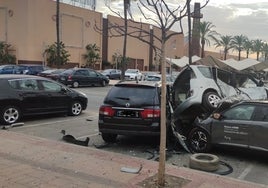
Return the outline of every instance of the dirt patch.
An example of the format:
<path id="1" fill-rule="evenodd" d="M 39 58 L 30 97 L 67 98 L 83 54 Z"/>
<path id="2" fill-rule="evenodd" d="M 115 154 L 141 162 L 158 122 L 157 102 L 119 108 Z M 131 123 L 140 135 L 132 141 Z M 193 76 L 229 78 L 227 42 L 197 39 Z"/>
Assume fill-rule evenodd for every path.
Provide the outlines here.
<path id="1" fill-rule="evenodd" d="M 190 180 L 179 177 L 174 176 L 166 174 L 165 175 L 165 186 L 159 186 L 157 180 L 158 180 L 158 176 L 157 174 L 153 176 L 146 179 L 142 182 L 139 185 L 139 186 L 149 188 L 174 188 L 174 187 L 178 188 L 182 187 L 192 181 Z"/>

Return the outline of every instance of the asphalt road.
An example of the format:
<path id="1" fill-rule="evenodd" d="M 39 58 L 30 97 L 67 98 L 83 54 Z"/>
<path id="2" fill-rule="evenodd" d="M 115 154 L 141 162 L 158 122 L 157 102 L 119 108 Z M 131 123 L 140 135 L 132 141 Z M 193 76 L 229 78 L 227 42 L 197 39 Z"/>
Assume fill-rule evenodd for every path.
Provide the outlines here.
<path id="1" fill-rule="evenodd" d="M 150 160 L 158 160 L 158 152 L 159 139 L 154 137 L 128 137 L 120 136 L 116 143 L 107 145 L 102 139 L 98 131 L 98 109 L 111 86 L 105 87 L 86 87 L 77 89 L 87 94 L 89 100 L 88 107 L 79 117 L 73 117 L 61 115 L 54 115 L 23 118 L 24 125 L 16 127 L 10 128 L 9 131 L 19 132 L 48 139 L 63 141 L 61 130 L 65 129 L 67 133 L 73 135 L 78 139 L 83 140 L 87 137 L 90 137 L 89 147 L 95 147 L 100 149 L 143 158 Z M 234 178 L 253 182 L 263 184 L 268 186 L 268 154 L 249 151 L 245 151 L 236 149 L 216 148 L 211 153 L 218 156 L 223 161 L 230 165 L 233 169 L 233 171 L 225 176 L 227 176 Z M 174 165 L 188 167 L 190 154 L 183 150 L 181 146 L 177 144 L 174 144 L 167 149 L 167 163 Z M 229 169 L 222 164 L 218 173 L 228 172 Z"/>

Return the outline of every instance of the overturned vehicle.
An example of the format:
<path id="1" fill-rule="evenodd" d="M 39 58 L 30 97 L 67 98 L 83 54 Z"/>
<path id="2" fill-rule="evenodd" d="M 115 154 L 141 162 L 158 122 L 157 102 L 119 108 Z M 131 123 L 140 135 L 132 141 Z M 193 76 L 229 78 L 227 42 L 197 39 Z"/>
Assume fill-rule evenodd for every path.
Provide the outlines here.
<path id="1" fill-rule="evenodd" d="M 233 71 L 227 71 L 219 68 L 201 65 L 187 65 L 182 70 L 174 82 L 171 94 L 172 98 L 170 101 L 173 111 L 172 126 L 175 131 L 181 135 L 187 137 L 193 127 L 193 123 L 197 117 L 198 118 L 202 119 L 206 118 L 224 101 L 233 97 L 240 100 L 246 100 L 267 99 L 268 93 L 262 82 L 259 81 L 251 75 Z"/>

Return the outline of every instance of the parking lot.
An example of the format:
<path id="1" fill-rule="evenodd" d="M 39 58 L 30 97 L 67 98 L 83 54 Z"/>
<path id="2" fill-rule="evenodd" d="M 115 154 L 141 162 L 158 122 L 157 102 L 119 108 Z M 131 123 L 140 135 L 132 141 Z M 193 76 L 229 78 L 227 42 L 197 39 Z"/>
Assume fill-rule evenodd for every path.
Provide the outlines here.
<path id="1" fill-rule="evenodd" d="M 158 148 L 159 140 L 154 137 L 125 137 L 121 136 L 115 144 L 106 144 L 102 139 L 98 131 L 98 109 L 104 97 L 110 88 L 111 86 L 108 87 L 86 87 L 77 89 L 87 94 L 89 100 L 87 109 L 79 116 L 75 117 L 60 115 L 54 115 L 34 117 L 28 117 L 23 119 L 24 125 L 10 128 L 6 131 L 13 131 L 62 142 L 62 135 L 61 130 L 65 130 L 67 134 L 70 134 L 83 141 L 86 137 L 90 137 L 89 146 L 103 150 L 111 151 L 142 158 L 150 160 L 158 160 Z M 234 149 L 216 148 L 210 153 L 217 155 L 220 159 L 228 164 L 233 168 L 232 172 L 226 175 L 227 176 L 242 180 L 268 185 L 268 175 L 267 166 L 268 168 L 267 154 L 258 152 L 251 152 Z M 172 144 L 167 151 L 167 163 L 178 166 L 183 166 L 188 167 L 188 162 L 190 154 L 183 150 L 179 144 Z M 220 171 L 224 172 L 229 170 L 225 166 L 221 166 Z"/>

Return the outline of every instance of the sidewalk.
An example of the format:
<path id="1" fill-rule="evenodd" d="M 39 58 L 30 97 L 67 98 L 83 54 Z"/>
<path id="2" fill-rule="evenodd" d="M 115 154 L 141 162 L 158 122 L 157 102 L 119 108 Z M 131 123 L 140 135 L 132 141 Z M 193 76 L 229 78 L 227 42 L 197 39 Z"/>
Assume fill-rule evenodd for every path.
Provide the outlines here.
<path id="1" fill-rule="evenodd" d="M 158 170 L 158 162 L 123 155 L 87 147 L 69 144 L 61 141 L 54 141 L 4 130 L 0 130 L 0 166 L 1 170 L 0 175 L 0 183 L 1 187 L 10 188 L 31 188 L 35 187 L 54 188 L 76 188 L 117 188 L 121 187 L 126 188 L 135 188 L 144 187 L 142 183 L 144 180 L 157 174 Z M 171 175 L 188 181 L 182 188 L 231 188 L 261 188 L 268 187 L 263 185 L 251 183 L 213 174 L 176 166 L 166 165 L 166 175 Z M 133 169 L 139 168 L 142 164 L 142 170 L 137 174 L 122 172 L 122 167 Z"/>

